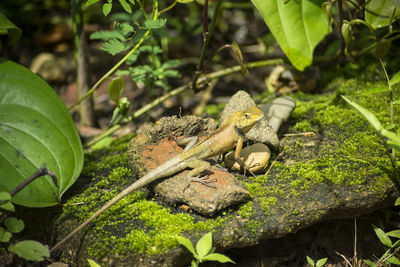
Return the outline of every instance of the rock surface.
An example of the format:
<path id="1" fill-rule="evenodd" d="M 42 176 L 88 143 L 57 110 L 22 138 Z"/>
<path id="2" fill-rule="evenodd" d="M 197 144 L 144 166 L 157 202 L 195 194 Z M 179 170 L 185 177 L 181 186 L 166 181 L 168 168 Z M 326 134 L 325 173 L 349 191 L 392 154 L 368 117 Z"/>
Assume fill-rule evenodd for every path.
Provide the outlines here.
<path id="1" fill-rule="evenodd" d="M 279 140 L 277 135 L 274 131 L 269 124 L 268 120 L 265 118 L 258 123 L 245 135 L 247 139 L 254 140 L 252 141 L 269 144 L 273 146 L 277 146 L 279 144 Z M 233 95 L 225 107 L 221 114 L 221 118 L 220 119 L 222 123 L 231 116 L 230 115 L 237 111 L 244 110 L 256 104 L 249 94 L 244 91 L 239 91 Z"/>
<path id="2" fill-rule="evenodd" d="M 264 112 L 265 116 L 274 132 L 277 133 L 282 123 L 289 119 L 290 115 L 295 107 L 296 103 L 294 99 L 290 97 L 279 97 L 268 103 L 260 106 L 260 109 Z"/>
<path id="3" fill-rule="evenodd" d="M 116 266 L 181 266 L 190 264 L 190 255 L 174 241 L 174 236 L 183 235 L 195 242 L 206 232 L 213 231 L 214 243 L 219 253 L 225 249 L 253 245 L 264 239 L 281 237 L 322 221 L 334 218 L 348 218 L 355 217 L 392 204 L 398 193 L 395 184 L 395 175 L 384 143 L 362 117 L 335 94 L 310 95 L 300 93 L 295 95 L 297 106 L 287 124 L 289 135 L 281 139 L 281 148 L 272 149 L 272 159 L 282 153 L 267 176 L 249 177 L 238 177 L 250 192 L 251 200 L 216 214 L 211 218 L 185 211 L 179 206 L 169 204 L 141 190 L 131 194 L 112 207 L 62 248 L 62 260 L 75 265 L 83 265 L 86 258 L 92 258 L 103 265 Z M 63 214 L 58 220 L 56 237 L 61 238 L 121 190 L 134 181 L 126 167 L 126 146 L 120 151 L 115 144 L 111 151 L 88 156 L 89 160 L 74 194 L 63 207 Z M 370 96 L 361 96 L 357 88 L 368 89 L 376 85 L 357 86 L 348 82 L 339 91 L 374 112 L 384 124 L 390 124 L 388 111 L 383 109 L 386 99 Z M 173 135 L 198 135 L 202 130 L 209 131 L 208 123 L 194 117 L 192 127 L 175 128 Z M 150 134 L 156 139 L 161 140 L 172 135 L 170 129 L 164 130 L 160 128 Z M 132 172 L 134 177 L 140 176 L 146 170 L 138 165 Z M 144 142 L 150 140 L 149 136 L 142 136 Z M 91 183 L 90 187 L 84 184 L 85 179 Z M 123 162 L 115 160 L 118 155 Z"/>
<path id="4" fill-rule="evenodd" d="M 172 176 L 167 179 L 163 179 L 156 181 L 150 186 L 160 199 L 170 204 L 183 204 L 181 207 L 186 210 L 190 209 L 206 216 L 211 216 L 227 207 L 240 203 L 249 198 L 249 193 L 239 181 L 231 174 L 213 166 L 206 170 L 207 179 L 209 186 L 196 182 L 192 182 L 188 175 L 189 169 Z M 152 128 L 148 131 L 144 132 L 132 140 L 130 144 L 130 163 L 133 169 L 142 164 L 148 169 L 156 168 L 160 165 L 174 156 L 180 153 L 183 149 L 176 144 L 172 139 L 164 139 L 154 145 L 146 145 L 147 142 L 143 142 L 145 136 L 151 136 Z M 191 120 L 192 116 L 188 117 L 174 118 L 167 120 L 167 125 L 165 120 L 161 121 L 157 126 L 165 130 L 169 127 L 178 130 L 181 126 L 183 129 L 188 128 L 184 121 Z"/>

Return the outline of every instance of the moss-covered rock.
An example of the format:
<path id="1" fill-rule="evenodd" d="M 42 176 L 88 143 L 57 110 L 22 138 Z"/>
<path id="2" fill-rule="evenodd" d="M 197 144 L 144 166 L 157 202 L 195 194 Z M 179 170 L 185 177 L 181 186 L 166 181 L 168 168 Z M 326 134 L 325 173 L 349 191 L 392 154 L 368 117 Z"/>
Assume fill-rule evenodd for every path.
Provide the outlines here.
<path id="1" fill-rule="evenodd" d="M 366 120 L 340 98 L 340 94 L 344 94 L 375 113 L 386 127 L 390 121 L 387 95 L 361 96 L 360 91 L 376 86 L 376 84 L 361 84 L 351 80 L 343 84 L 336 92 L 317 95 L 298 93 L 292 95 L 298 105 L 287 124 L 290 135 L 281 138 L 282 151 L 273 150 L 272 160 L 282 152 L 267 175 L 240 178 L 251 193 L 252 199 L 245 203 L 208 218 L 168 205 L 144 189 L 131 194 L 106 211 L 62 248 L 63 260 L 80 266 L 88 258 L 114 266 L 176 266 L 188 264 L 191 256 L 174 241 L 175 235 L 184 235 L 195 241 L 206 232 L 214 231 L 214 244 L 221 250 L 233 247 L 241 247 L 256 244 L 262 239 L 280 237 L 321 221 L 333 218 L 354 217 L 391 204 L 398 194 L 395 186 L 396 176 L 383 140 L 377 136 Z M 127 163 L 127 142 L 123 142 L 118 146 L 114 145 L 112 151 L 95 152 L 88 156 L 79 186 L 74 187 L 80 194 L 72 195 L 65 204 L 57 228 L 57 237 L 61 238 L 134 180 L 144 169 L 129 170 Z"/>

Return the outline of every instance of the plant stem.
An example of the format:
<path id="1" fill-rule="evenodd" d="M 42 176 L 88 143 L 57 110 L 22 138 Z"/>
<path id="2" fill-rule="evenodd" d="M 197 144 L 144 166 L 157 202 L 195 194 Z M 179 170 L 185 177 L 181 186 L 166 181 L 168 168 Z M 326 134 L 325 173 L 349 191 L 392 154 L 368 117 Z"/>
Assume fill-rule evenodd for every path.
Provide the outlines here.
<path id="1" fill-rule="evenodd" d="M 345 41 L 342 32 L 342 26 L 344 17 L 343 10 L 343 5 L 342 0 L 338 0 L 337 2 L 339 14 L 338 31 L 339 29 L 341 44 L 341 48 L 339 56 L 339 61 L 344 57 L 345 53 L 346 42 Z"/>
<path id="2" fill-rule="evenodd" d="M 389 77 L 387 73 L 386 69 L 382 60 L 380 59 L 379 59 L 384 71 L 387 82 L 390 92 L 390 104 L 391 102 L 390 108 L 391 122 L 391 126 L 394 126 L 394 114 L 393 109 L 394 111 L 393 101 L 394 103 L 393 97 L 393 93 Z"/>
<path id="3" fill-rule="evenodd" d="M 141 45 L 150 33 L 152 29 L 148 29 L 144 35 L 135 46 L 131 51 L 130 51 L 115 65 L 95 83 L 95 84 L 81 99 L 68 109 L 70 110 L 70 111 L 74 109 L 84 100 L 98 88 L 103 82 L 129 58 Z"/>
<path id="4" fill-rule="evenodd" d="M 211 24 L 210 29 L 207 35 L 207 37 L 204 43 L 201 51 L 200 60 L 193 78 L 192 85 L 193 89 L 197 89 L 197 79 L 198 81 L 200 75 L 203 68 L 205 58 L 205 54 L 213 34 L 215 28 L 218 15 L 222 0 L 218 0 L 216 4 Z"/>
<path id="5" fill-rule="evenodd" d="M 177 1 L 175 0 L 174 3 L 160 11 L 158 14 L 159 16 L 164 13 L 168 11 L 172 8 L 177 4 Z"/>
<path id="6" fill-rule="evenodd" d="M 172 90 L 167 94 L 160 97 L 136 111 L 131 117 L 131 121 L 139 117 L 153 108 L 171 97 L 179 94 L 192 87 L 192 83 L 190 82 L 186 84 Z M 238 65 L 217 71 L 206 75 L 204 75 L 198 78 L 197 85 L 203 84 L 215 79 L 237 72 L 241 71 L 242 67 L 243 66 Z M 108 128 L 85 144 L 85 147 L 88 148 L 92 146 L 104 138 L 112 134 L 118 130 L 124 125 L 130 122 L 129 121 L 122 124 L 114 125 Z M 268 60 L 252 62 L 245 64 L 245 68 L 248 69 L 280 64 L 284 63 L 283 59 L 272 59 Z"/>
<path id="7" fill-rule="evenodd" d="M 71 7 L 72 17 L 74 40 L 74 55 L 75 63 L 77 67 L 76 77 L 76 81 L 78 90 L 78 99 L 88 92 L 90 88 L 88 65 L 88 50 L 87 46 L 85 33 L 83 29 L 83 12 L 82 7 L 83 3 L 79 0 L 71 0 Z M 93 97 L 91 96 L 81 104 L 79 109 L 80 119 L 80 123 L 84 125 L 94 126 L 96 124 L 95 119 L 94 108 L 94 104 Z"/>
<path id="8" fill-rule="evenodd" d="M 148 20 L 148 17 L 143 5 L 142 1 L 137 1 L 141 11 L 142 11 L 143 14 L 146 20 Z"/>
<path id="9" fill-rule="evenodd" d="M 47 168 L 43 166 L 44 167 L 39 168 L 34 174 L 20 184 L 14 189 L 10 192 L 10 195 L 13 196 L 32 182 L 36 179 L 40 177 L 45 175 L 49 175 L 52 178 L 55 185 L 58 186 L 57 182 L 57 178 L 55 174 L 51 171 L 47 169 Z"/>
<path id="10" fill-rule="evenodd" d="M 125 62 L 141 45 L 152 31 L 151 27 L 150 29 L 147 30 L 143 36 L 133 48 L 115 65 L 104 75 L 99 79 L 96 83 L 79 101 L 69 108 L 70 111 L 77 107 L 79 104 L 95 91 L 104 81 L 106 79 Z M 157 0 L 154 2 L 153 13 L 153 20 L 157 19 L 159 15 L 158 10 L 158 4 Z M 144 10 L 142 3 L 138 1 L 140 7 Z M 147 17 L 145 13 L 144 11 L 145 16 Z"/>

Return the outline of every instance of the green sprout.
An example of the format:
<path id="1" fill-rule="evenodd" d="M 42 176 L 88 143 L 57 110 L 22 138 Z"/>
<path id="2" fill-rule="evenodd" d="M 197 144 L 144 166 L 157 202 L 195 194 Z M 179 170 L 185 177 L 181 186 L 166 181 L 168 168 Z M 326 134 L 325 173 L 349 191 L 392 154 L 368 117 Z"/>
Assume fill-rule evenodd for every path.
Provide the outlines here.
<path id="1" fill-rule="evenodd" d="M 180 244 L 184 246 L 192 253 L 193 257 L 191 264 L 192 267 L 197 267 L 200 263 L 208 261 L 217 261 L 223 263 L 229 262 L 234 263 L 230 258 L 222 254 L 218 253 L 214 253 L 215 249 L 212 245 L 212 232 L 209 232 L 202 237 L 196 244 L 196 250 L 190 240 L 184 237 L 180 236 L 176 236 L 176 241 Z"/>

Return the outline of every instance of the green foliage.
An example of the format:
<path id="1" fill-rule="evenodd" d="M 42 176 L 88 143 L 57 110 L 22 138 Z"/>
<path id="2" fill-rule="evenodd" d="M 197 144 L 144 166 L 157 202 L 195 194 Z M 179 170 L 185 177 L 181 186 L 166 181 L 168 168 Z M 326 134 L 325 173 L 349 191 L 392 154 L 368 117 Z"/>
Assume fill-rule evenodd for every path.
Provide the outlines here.
<path id="1" fill-rule="evenodd" d="M 169 78 L 177 78 L 181 76 L 179 72 L 174 69 L 180 65 L 180 60 L 167 60 L 166 62 L 162 62 L 159 55 L 162 51 L 160 47 L 148 45 L 143 45 L 145 46 L 140 47 L 137 52 L 133 53 L 131 57 L 128 59 L 128 63 L 132 65 L 136 62 L 140 54 L 149 53 L 147 59 L 149 64 L 142 65 L 138 65 L 131 67 L 126 70 L 117 71 L 116 74 L 120 76 L 125 75 L 130 75 L 133 81 L 139 82 L 143 82 L 148 88 L 153 88 L 154 86 L 158 86 L 167 90 L 170 89 L 167 80 Z"/>
<path id="2" fill-rule="evenodd" d="M 361 106 L 356 103 L 351 101 L 342 95 L 342 97 L 344 100 L 356 109 L 364 116 L 375 129 L 379 134 L 388 139 L 387 144 L 395 151 L 400 154 L 400 129 L 395 133 L 389 130 L 392 129 L 385 129 L 380 122 L 373 113 Z M 390 98 L 391 106 L 391 118 L 393 122 L 393 105 L 395 102 L 393 99 L 392 89 L 392 85 L 394 85 L 400 82 L 400 72 L 397 72 L 390 80 L 387 73 L 385 68 L 381 60 L 382 66 L 386 76 L 387 80 L 388 87 L 386 88 L 382 87 L 374 88 L 366 93 L 373 94 L 379 92 L 387 92 L 385 91 L 391 92 L 391 100 Z M 390 127 L 392 128 L 395 126 L 393 125 Z"/>
<path id="3" fill-rule="evenodd" d="M 63 194 L 75 181 L 79 176 L 83 163 L 83 152 L 80 138 L 69 112 L 59 97 L 49 85 L 26 68 L 11 61 L 0 59 L 0 101 L 0 145 L 2 153 L 0 160 L 0 190 L 9 192 L 33 174 L 43 165 L 57 175 L 59 188 L 54 183 L 50 176 L 46 176 L 29 184 L 26 188 L 12 198 L 13 203 L 30 207 L 44 207 L 58 204 Z"/>
<path id="4" fill-rule="evenodd" d="M 387 263 L 391 264 L 400 265 L 400 261 L 394 254 L 399 248 L 400 244 L 400 240 L 397 240 L 394 244 L 392 241 L 389 236 L 393 236 L 394 237 L 399 238 L 400 234 L 399 235 L 400 230 L 397 230 L 386 233 L 381 229 L 377 226 L 373 225 L 374 230 L 381 243 L 388 248 L 386 251 L 379 259 L 376 263 L 369 260 L 364 260 L 364 261 L 369 267 L 381 266 L 382 263 Z"/>
<path id="5" fill-rule="evenodd" d="M 106 42 L 102 48 L 102 50 L 106 51 L 114 56 L 115 55 L 119 53 L 128 49 L 129 49 L 129 47 L 124 45 L 122 42 L 115 39 L 111 39 Z"/>
<path id="6" fill-rule="evenodd" d="M 345 52 L 347 56 L 356 56 L 364 54 L 368 52 L 374 52 L 375 56 L 380 59 L 386 55 L 390 48 L 393 40 L 398 39 L 400 32 L 397 30 L 393 30 L 393 22 L 399 18 L 400 12 L 400 4 L 398 1 L 386 0 L 373 0 L 367 2 L 365 6 L 358 7 L 365 12 L 365 20 L 357 18 L 352 19 L 349 21 L 343 19 L 342 34 L 346 44 Z M 365 27 L 355 27 L 358 25 L 362 25 Z"/>
<path id="7" fill-rule="evenodd" d="M 101 265 L 100 265 L 96 262 L 90 259 L 87 259 L 88 262 L 90 267 L 101 267 Z"/>
<path id="8" fill-rule="evenodd" d="M 119 123 L 125 118 L 127 122 L 131 120 L 131 118 L 129 114 L 129 110 L 131 106 L 131 105 L 127 98 L 126 97 L 122 98 L 120 98 L 122 93 L 124 90 L 125 86 L 125 82 L 123 78 L 119 77 L 112 80 L 109 86 L 108 93 L 110 100 L 114 101 L 117 105 L 113 112 L 113 115 L 111 119 L 111 124 L 113 125 Z M 100 144 L 101 147 L 105 145 L 110 144 L 110 142 L 104 141 L 107 143 Z"/>
<path id="9" fill-rule="evenodd" d="M 314 49 L 318 44 L 331 30 L 332 17 L 336 25 L 341 29 L 341 33 L 345 46 L 344 53 L 350 57 L 355 57 L 373 51 L 377 58 L 381 58 L 389 51 L 392 41 L 399 38 L 400 31 L 392 29 L 394 21 L 400 17 L 400 2 L 391 0 L 373 0 L 359 6 L 353 1 L 343 1 L 345 8 L 336 1 L 311 0 L 295 1 L 265 0 L 251 0 L 261 14 L 273 35 L 290 61 L 297 69 L 302 70 L 312 63 Z M 360 10 L 365 12 L 365 20 L 358 18 Z M 357 28 L 354 26 L 360 24 L 366 26 L 366 28 Z M 354 18 L 349 21 L 340 18 L 345 17 Z M 333 14 L 346 14 L 339 18 Z M 386 26 L 388 30 L 379 30 Z"/>
<path id="10" fill-rule="evenodd" d="M 129 114 L 129 110 L 131 105 L 127 98 L 125 97 L 120 99 L 119 100 L 116 107 L 113 112 L 113 115 L 111 120 L 111 124 L 113 125 L 119 123 L 124 119 L 129 122 L 131 120 L 131 116 Z"/>
<path id="11" fill-rule="evenodd" d="M 138 82 L 143 82 L 150 90 L 156 86 L 160 87 L 166 90 L 170 88 L 167 79 L 180 77 L 180 73 L 174 69 L 179 66 L 179 60 L 168 60 L 163 63 L 160 56 L 162 49 L 156 44 L 156 40 L 154 37 L 152 42 L 148 42 L 142 45 L 133 53 L 127 58 L 126 63 L 131 66 L 124 70 L 120 70 L 115 73 L 119 76 L 126 75 L 130 75 L 133 81 Z M 166 23 L 166 19 L 143 19 L 148 16 L 137 12 L 130 16 L 126 16 L 123 14 L 115 14 L 109 19 L 115 22 L 113 31 L 99 31 L 94 33 L 89 37 L 92 39 L 99 39 L 105 41 L 101 49 L 113 55 L 132 49 L 143 36 L 146 30 L 155 30 L 164 27 Z M 145 64 L 137 65 L 136 63 L 139 58 Z"/>
<path id="12" fill-rule="evenodd" d="M 125 11 L 130 14 L 132 13 L 132 9 L 131 6 L 135 5 L 135 1 L 133 0 L 129 0 L 129 4 L 126 0 L 118 0 L 120 4 Z M 107 0 L 107 2 L 103 4 L 102 10 L 105 17 L 106 16 L 111 12 L 113 2 L 111 1 L 113 0 Z M 86 6 L 89 6 L 99 2 L 101 0 L 87 0 L 86 2 Z"/>
<path id="13" fill-rule="evenodd" d="M 90 39 L 94 40 L 99 39 L 106 41 L 101 49 L 111 54 L 111 55 L 115 55 L 123 51 L 125 51 L 131 48 L 131 40 L 135 33 L 133 26 L 126 22 L 114 22 L 114 31 L 101 31 L 95 32 L 91 34 Z"/>
<path id="14" fill-rule="evenodd" d="M 219 253 L 214 253 L 215 249 L 212 246 L 212 232 L 209 232 L 202 237 L 196 244 L 196 250 L 190 240 L 184 237 L 180 236 L 176 236 L 175 238 L 178 243 L 186 247 L 192 254 L 194 258 L 191 263 L 191 267 L 198 266 L 201 262 L 212 261 L 217 261 L 221 263 L 225 263 L 229 262 L 234 263 L 231 259 L 224 255 Z"/>
<path id="15" fill-rule="evenodd" d="M 20 29 L 17 27 L 10 21 L 0 12 L 0 35 L 8 35 L 9 39 L 9 43 L 10 45 L 14 45 L 21 37 L 22 33 L 21 29 Z M 0 51 L 2 50 L 1 43 L 0 44 Z"/>
<path id="16" fill-rule="evenodd" d="M 108 0 L 108 2 L 103 4 L 103 12 L 104 16 L 106 16 L 111 12 L 112 6 L 112 1 L 110 0 Z"/>
<path id="17" fill-rule="evenodd" d="M 15 244 L 10 244 L 8 247 L 8 251 L 15 254 L 24 259 L 32 261 L 42 261 L 44 257 L 49 257 L 50 255 L 48 248 L 36 241 L 30 240 L 25 240 L 19 242 Z M 25 226 L 22 220 L 18 219 L 14 217 L 7 217 L 3 222 L 4 227 L 0 226 L 0 242 L 5 243 L 10 243 L 13 234 L 21 232 Z M 10 208 L 4 209 L 4 203 L 8 207 L 13 207 L 11 213 L 15 210 L 13 205 L 10 201 L 12 196 L 6 192 L 0 192 L 0 200 L 3 204 L 0 208 L 0 216 L 4 216 L 4 212 L 10 212 Z"/>
<path id="18" fill-rule="evenodd" d="M 312 63 L 314 49 L 317 45 L 331 30 L 330 24 L 324 14 L 322 8 L 323 0 L 311 1 L 307 0 L 299 1 L 265 0 L 251 0 L 261 14 L 264 20 L 277 41 L 284 52 L 288 57 L 290 61 L 297 69 L 302 70 Z"/>
<path id="19" fill-rule="evenodd" d="M 120 77 L 113 79 L 110 84 L 108 90 L 109 99 L 113 101 L 114 102 L 118 102 L 119 99 L 121 95 L 124 90 L 125 84 L 124 80 Z"/>
<path id="20" fill-rule="evenodd" d="M 44 246 L 40 243 L 36 241 L 30 240 L 26 240 L 17 243 L 14 245 L 10 245 L 8 249 L 9 251 L 18 255 L 18 256 L 27 260 L 34 261 L 42 261 L 45 259 L 42 257 L 49 257 L 50 255 L 48 248 Z"/>
<path id="21" fill-rule="evenodd" d="M 144 22 L 144 24 L 143 28 L 146 29 L 156 29 L 161 28 L 165 25 L 166 21 L 166 19 L 158 19 L 154 20 L 150 19 Z"/>
<path id="22" fill-rule="evenodd" d="M 5 228 L 1 227 L 0 228 L 0 242 L 4 242 L 5 243 L 9 242 L 9 240 L 10 240 L 12 236 L 11 232 L 7 231 Z"/>
<path id="23" fill-rule="evenodd" d="M 373 113 L 354 102 L 350 101 L 350 100 L 343 96 L 342 97 L 342 98 L 360 112 L 369 122 L 375 129 L 375 130 L 383 136 L 389 139 L 386 143 L 393 148 L 393 149 L 399 153 L 400 153 L 400 135 L 397 134 L 384 128 L 380 122 Z"/>
<path id="24" fill-rule="evenodd" d="M 394 206 L 399 206 L 400 204 L 400 198 L 397 198 L 395 202 Z"/>
<path id="25" fill-rule="evenodd" d="M 365 10 L 365 21 L 369 24 L 375 29 L 387 26 L 391 24 L 394 20 L 400 16 L 400 4 L 398 1 L 388 0 L 372 0 L 367 2 Z"/>
<path id="26" fill-rule="evenodd" d="M 315 263 L 313 259 L 308 256 L 306 257 L 308 264 L 309 262 L 310 266 L 315 267 L 320 267 L 324 265 L 326 263 L 327 259 L 328 258 L 324 258 L 319 260 L 318 259 Z"/>
<path id="27" fill-rule="evenodd" d="M 22 220 L 18 219 L 14 217 L 9 217 L 4 220 L 4 224 L 8 230 L 9 231 L 12 233 L 17 233 L 23 230 L 25 226 Z"/>

